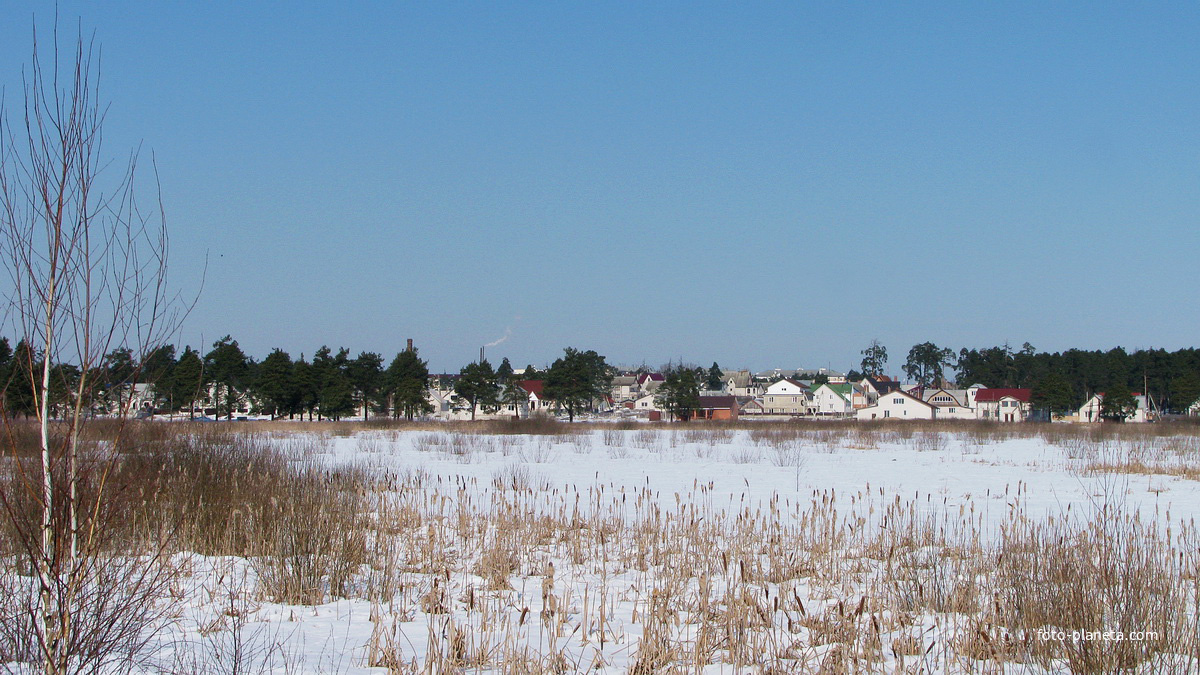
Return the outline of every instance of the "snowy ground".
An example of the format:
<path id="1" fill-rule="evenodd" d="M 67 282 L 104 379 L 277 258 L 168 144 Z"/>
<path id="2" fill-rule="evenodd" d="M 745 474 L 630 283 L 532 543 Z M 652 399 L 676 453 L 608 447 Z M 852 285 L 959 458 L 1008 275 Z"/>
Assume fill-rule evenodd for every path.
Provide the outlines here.
<path id="1" fill-rule="evenodd" d="M 1130 455 L 1173 466 L 1193 461 L 1195 438 L 1048 442 L 1038 437 L 989 439 L 968 433 L 755 435 L 746 430 L 690 430 L 659 427 L 636 430 L 592 428 L 579 435 L 471 435 L 437 431 L 364 431 L 348 437 L 280 433 L 274 442 L 296 457 L 334 467 L 354 466 L 408 486 L 402 501 L 426 517 L 404 540 L 406 547 L 431 546 L 449 562 L 437 570 L 408 550 L 397 551 L 396 590 L 388 599 L 338 598 L 313 606 L 278 605 L 262 599 L 247 560 L 180 556 L 182 608 L 173 626 L 157 635 L 164 659 L 195 663 L 197 672 L 293 672 L 382 673 L 388 657 L 395 672 L 448 669 L 519 672 L 651 672 L 667 664 L 649 659 L 651 641 L 691 672 L 746 672 L 764 667 L 728 643 L 740 635 L 778 669 L 812 673 L 842 657 L 835 639 L 819 639 L 817 608 L 827 624 L 835 607 L 849 631 L 873 621 L 884 642 L 867 669 L 952 672 L 977 669 L 983 663 L 933 645 L 959 640 L 965 623 L 915 604 L 911 617 L 900 617 L 892 585 L 878 581 L 881 556 L 870 552 L 899 518 L 963 532 L 988 547 L 1017 513 L 1033 522 L 1072 514 L 1084 520 L 1115 504 L 1162 529 L 1176 522 L 1185 530 L 1200 512 L 1200 481 L 1165 474 L 1096 473 L 1088 467 Z M 585 539 L 572 543 L 568 526 L 546 525 L 547 539 L 512 543 L 498 534 L 464 532 L 493 525 L 467 520 L 467 513 L 525 518 L 513 531 L 534 539 L 537 517 L 587 520 Z M 825 560 L 806 559 L 795 575 L 777 572 L 793 552 L 771 552 L 770 532 L 783 531 L 783 541 L 821 542 L 817 522 L 845 542 Z M 746 602 L 767 619 L 706 637 L 702 612 L 734 616 L 732 594 L 757 594 Z M 516 556 L 505 582 L 486 577 L 480 561 L 499 551 Z M 691 538 L 701 550 L 673 550 L 670 541 L 636 540 L 629 533 L 659 522 L 663 540 Z M 668 574 L 682 560 L 694 560 L 696 573 Z M 1006 663 L 1005 672 L 1042 672 L 1035 665 Z M 920 644 L 908 654 L 894 646 L 910 638 Z M 608 541 L 593 531 L 613 525 Z M 749 542 L 737 538 L 747 533 L 766 538 Z M 675 601 L 676 596 L 694 598 L 698 606 Z"/>

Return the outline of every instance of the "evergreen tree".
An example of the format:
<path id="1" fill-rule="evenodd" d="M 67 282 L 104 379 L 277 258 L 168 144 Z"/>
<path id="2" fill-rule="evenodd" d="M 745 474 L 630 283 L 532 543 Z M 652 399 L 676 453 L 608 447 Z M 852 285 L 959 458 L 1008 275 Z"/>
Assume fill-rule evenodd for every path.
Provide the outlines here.
<path id="1" fill-rule="evenodd" d="M 886 348 L 877 339 L 873 339 L 866 349 L 862 350 L 863 359 L 861 363 L 863 375 L 868 376 L 876 377 L 884 374 L 888 357 Z"/>
<path id="2" fill-rule="evenodd" d="M 12 371 L 12 351 L 7 338 L 0 337 L 0 412 L 7 411 L 7 406 L 5 403 L 5 393 L 9 384 Z"/>
<path id="3" fill-rule="evenodd" d="M 163 345 L 151 351 L 143 361 L 139 381 L 152 385 L 156 408 L 161 408 L 170 403 L 171 387 L 171 382 L 176 364 L 176 350 L 174 345 Z"/>
<path id="4" fill-rule="evenodd" d="M 503 392 L 501 396 L 500 402 L 504 404 L 513 406 L 514 413 L 514 417 L 519 419 L 522 406 L 528 403 L 529 399 L 529 392 L 519 385 L 517 380 L 511 379 L 503 385 Z"/>
<path id="5" fill-rule="evenodd" d="M 953 364 L 953 351 L 949 349 L 943 349 L 930 342 L 914 345 L 908 355 L 908 359 L 904 368 L 906 375 L 922 386 L 937 386 L 944 377 L 944 369 Z"/>
<path id="6" fill-rule="evenodd" d="M 24 414 L 27 418 L 38 412 L 35 395 L 35 374 L 40 368 L 39 357 L 24 338 L 17 345 L 9 362 L 9 375 L 6 381 L 5 392 L 5 400 L 8 412 L 13 415 Z"/>
<path id="7" fill-rule="evenodd" d="M 372 404 L 379 404 L 383 387 L 383 377 L 382 358 L 379 354 L 372 352 L 361 352 L 354 360 L 347 362 L 346 373 L 356 393 L 363 414 L 364 420 L 369 419 L 369 410 Z"/>
<path id="8" fill-rule="evenodd" d="M 298 412 L 308 412 L 308 421 L 312 421 L 319 401 L 319 384 L 316 371 L 313 364 L 304 359 L 303 354 L 300 359 L 293 364 L 293 374 L 296 390 L 296 406 Z"/>
<path id="9" fill-rule="evenodd" d="M 1078 407 L 1077 398 L 1068 381 L 1060 374 L 1052 372 L 1039 381 L 1032 389 L 1031 400 L 1035 407 L 1048 410 L 1053 414 L 1063 414 Z"/>
<path id="10" fill-rule="evenodd" d="M 540 380 L 544 378 L 544 374 L 531 364 L 526 366 L 521 377 L 524 380 Z"/>
<path id="11" fill-rule="evenodd" d="M 1115 383 L 1105 392 L 1101 404 L 1100 417 L 1106 421 L 1123 422 L 1134 415 L 1137 409 L 1137 402 L 1127 386 L 1121 383 Z"/>
<path id="12" fill-rule="evenodd" d="M 514 371 L 508 358 L 504 357 L 500 365 L 496 370 L 496 374 L 497 380 L 501 385 L 505 385 L 512 378 Z"/>
<path id="13" fill-rule="evenodd" d="M 706 389 L 713 391 L 717 391 L 723 389 L 723 384 L 722 379 L 723 373 L 715 360 L 713 364 L 709 369 L 706 376 L 705 385 Z"/>
<path id="14" fill-rule="evenodd" d="M 417 348 L 398 353 L 389 366 L 384 376 L 385 390 L 392 401 L 393 417 L 399 417 L 402 413 L 409 422 L 417 416 L 433 413 L 433 407 L 426 394 L 429 382 L 429 373 L 427 363 L 418 357 Z"/>
<path id="15" fill-rule="evenodd" d="M 72 364 L 54 364 L 50 371 L 51 378 L 49 391 L 50 401 L 50 409 L 52 417 L 65 417 L 77 394 L 81 369 Z"/>
<path id="16" fill-rule="evenodd" d="M 102 397 L 110 411 L 124 413 L 126 405 L 125 395 L 132 396 L 132 389 L 138 369 L 130 349 L 122 347 L 114 349 L 104 356 L 98 381 L 102 391 Z"/>
<path id="17" fill-rule="evenodd" d="M 297 410 L 298 395 L 294 371 L 294 365 L 289 354 L 280 349 L 276 348 L 265 358 L 259 366 L 255 389 L 273 419 L 278 415 L 292 415 Z"/>
<path id="18" fill-rule="evenodd" d="M 499 406 L 499 393 L 495 373 L 489 362 L 485 359 L 481 361 L 469 364 L 460 370 L 460 378 L 455 382 L 454 390 L 458 397 L 470 407 L 472 421 L 476 416 L 477 410 L 481 409 L 486 413 L 495 411 Z"/>
<path id="19" fill-rule="evenodd" d="M 169 388 L 170 407 L 174 409 L 186 405 L 190 419 L 194 419 L 194 410 L 196 400 L 200 395 L 205 383 L 205 376 L 204 365 L 198 352 L 187 346 L 174 367 Z"/>
<path id="20" fill-rule="evenodd" d="M 581 410 L 591 408 L 593 401 L 603 398 L 609 394 L 613 377 L 612 370 L 606 363 L 604 357 L 591 350 L 585 352 L 569 347 L 564 350 L 564 356 L 556 360 L 546 372 L 544 391 L 545 395 L 566 411 L 571 422 Z"/>
<path id="21" fill-rule="evenodd" d="M 699 391 L 700 381 L 694 369 L 680 366 L 674 367 L 669 365 L 665 367 L 664 380 L 655 393 L 655 402 L 657 406 L 668 412 L 680 421 L 689 421 L 699 407 Z"/>
<path id="22" fill-rule="evenodd" d="M 1200 398 L 1200 378 L 1194 372 L 1187 372 L 1173 379 L 1170 386 L 1171 398 L 1171 408 L 1177 412 L 1183 413 Z"/>
<path id="23" fill-rule="evenodd" d="M 205 372 L 209 381 L 217 385 L 216 398 L 216 418 L 220 417 L 223 402 L 227 419 L 233 419 L 233 404 L 236 396 L 235 392 L 244 387 L 245 379 L 249 372 L 249 366 L 247 357 L 240 348 L 236 340 L 228 335 L 213 343 L 213 349 L 205 357 Z"/>
<path id="24" fill-rule="evenodd" d="M 326 346 L 322 346 L 314 355 L 312 371 L 316 386 L 316 404 L 320 415 L 336 421 L 353 411 L 355 406 L 353 394 L 354 388 L 346 372 L 349 359 L 348 349 L 340 348 L 336 355 L 332 355 L 331 350 Z"/>

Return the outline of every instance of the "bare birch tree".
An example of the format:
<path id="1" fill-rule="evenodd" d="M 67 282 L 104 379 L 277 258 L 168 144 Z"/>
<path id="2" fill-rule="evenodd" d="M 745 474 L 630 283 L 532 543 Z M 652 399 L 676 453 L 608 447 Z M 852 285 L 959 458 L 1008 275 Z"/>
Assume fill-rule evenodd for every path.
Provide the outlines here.
<path id="1" fill-rule="evenodd" d="M 138 160 L 136 149 L 122 161 L 109 161 L 102 151 L 106 106 L 99 102 L 99 56 L 93 40 L 78 32 L 72 49 L 61 49 L 56 25 L 51 46 L 42 53 L 34 30 L 32 62 L 22 75 L 22 105 L 15 115 L 0 105 L 0 229 L 4 235 L 0 253 L 11 279 L 5 323 L 38 352 L 16 366 L 27 369 L 35 404 L 41 459 L 26 471 L 14 445 L 11 455 L 17 475 L 9 484 L 33 497 L 41 518 L 37 523 L 22 522 L 13 489 L 3 494 L 4 505 L 35 575 L 37 587 L 29 610 L 35 659 L 45 673 L 76 672 L 105 647 L 99 643 L 112 638 L 111 625 L 121 625 L 140 609 L 134 605 L 121 617 L 121 603 L 87 603 L 101 577 L 99 556 L 104 534 L 97 516 L 106 497 L 106 479 L 116 457 L 83 457 L 80 433 L 88 416 L 98 365 L 112 347 L 129 347 L 139 362 L 171 335 L 185 311 L 166 286 L 168 238 L 158 194 L 149 208 L 138 201 L 135 188 Z M 56 364 L 77 365 L 65 412 L 52 419 L 51 392 Z M 86 464 L 95 484 L 84 501 L 79 488 Z"/>

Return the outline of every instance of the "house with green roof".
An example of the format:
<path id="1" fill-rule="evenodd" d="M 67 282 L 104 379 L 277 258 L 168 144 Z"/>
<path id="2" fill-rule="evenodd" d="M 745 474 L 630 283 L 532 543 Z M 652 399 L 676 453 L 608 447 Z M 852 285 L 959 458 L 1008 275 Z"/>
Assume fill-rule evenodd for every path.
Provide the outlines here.
<path id="1" fill-rule="evenodd" d="M 812 390 L 812 404 L 816 415 L 827 417 L 848 417 L 854 414 L 856 393 L 860 401 L 865 402 L 865 397 L 861 389 L 853 383 L 844 382 L 842 383 L 826 383 L 818 386 Z"/>

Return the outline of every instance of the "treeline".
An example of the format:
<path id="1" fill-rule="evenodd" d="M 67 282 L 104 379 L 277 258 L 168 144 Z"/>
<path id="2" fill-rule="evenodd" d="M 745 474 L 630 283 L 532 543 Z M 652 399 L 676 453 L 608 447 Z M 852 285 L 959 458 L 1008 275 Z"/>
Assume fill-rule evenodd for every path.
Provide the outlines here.
<path id="1" fill-rule="evenodd" d="M 959 388 L 979 384 L 991 388 L 1028 388 L 1033 390 L 1035 404 L 1059 412 L 1079 407 L 1095 393 L 1116 390 L 1148 393 L 1156 406 L 1165 411 L 1183 412 L 1200 397 L 1200 350 L 1190 348 L 1169 352 L 1163 349 L 1128 352 L 1120 347 L 1105 351 L 1070 350 L 1051 353 L 1038 351 L 1027 342 L 1017 351 L 1006 345 L 977 349 L 962 348 L 957 354 L 928 342 L 913 346 L 902 369 L 909 380 L 928 386 L 935 386 L 948 380 L 946 373 L 953 368 Z M 875 341 L 863 351 L 863 374 L 881 374 L 887 360 L 887 349 Z"/>
<path id="2" fill-rule="evenodd" d="M 1127 351 L 1120 347 L 1105 351 L 1070 350 L 1052 353 L 1037 352 L 1027 342 L 1021 350 L 1015 351 L 1005 345 L 983 349 L 961 349 L 956 366 L 959 384 L 979 383 L 989 387 L 1021 387 L 1033 389 L 1035 396 L 1054 409 L 1076 408 L 1096 393 L 1118 388 L 1147 393 L 1162 410 L 1183 412 L 1200 397 L 1200 350 L 1188 348 L 1169 353 L 1164 349 Z"/>
<path id="3" fill-rule="evenodd" d="M 286 352 L 276 348 L 261 362 L 247 356 L 230 335 L 214 343 L 204 355 L 188 346 L 180 354 L 172 344 L 159 347 L 141 358 L 125 348 L 113 349 L 88 374 L 83 403 L 89 410 L 122 411 L 134 395 L 133 384 L 149 384 L 147 393 L 155 409 L 193 412 L 198 405 L 209 405 L 217 416 L 229 416 L 251 396 L 256 403 L 257 411 L 274 417 L 304 415 L 336 419 L 347 415 L 372 413 L 410 418 L 431 412 L 425 393 L 429 379 L 427 363 L 412 349 L 399 352 L 385 369 L 382 355 L 363 351 L 353 358 L 345 347 L 334 351 L 325 345 L 315 351 L 311 359 L 294 359 Z M 37 413 L 33 382 L 39 381 L 43 366 L 42 356 L 22 341 L 13 349 L 6 338 L 0 338 L 0 383 L 4 408 L 8 414 L 31 416 Z M 77 365 L 52 363 L 50 395 L 52 414 L 74 402 L 82 372 Z"/>

